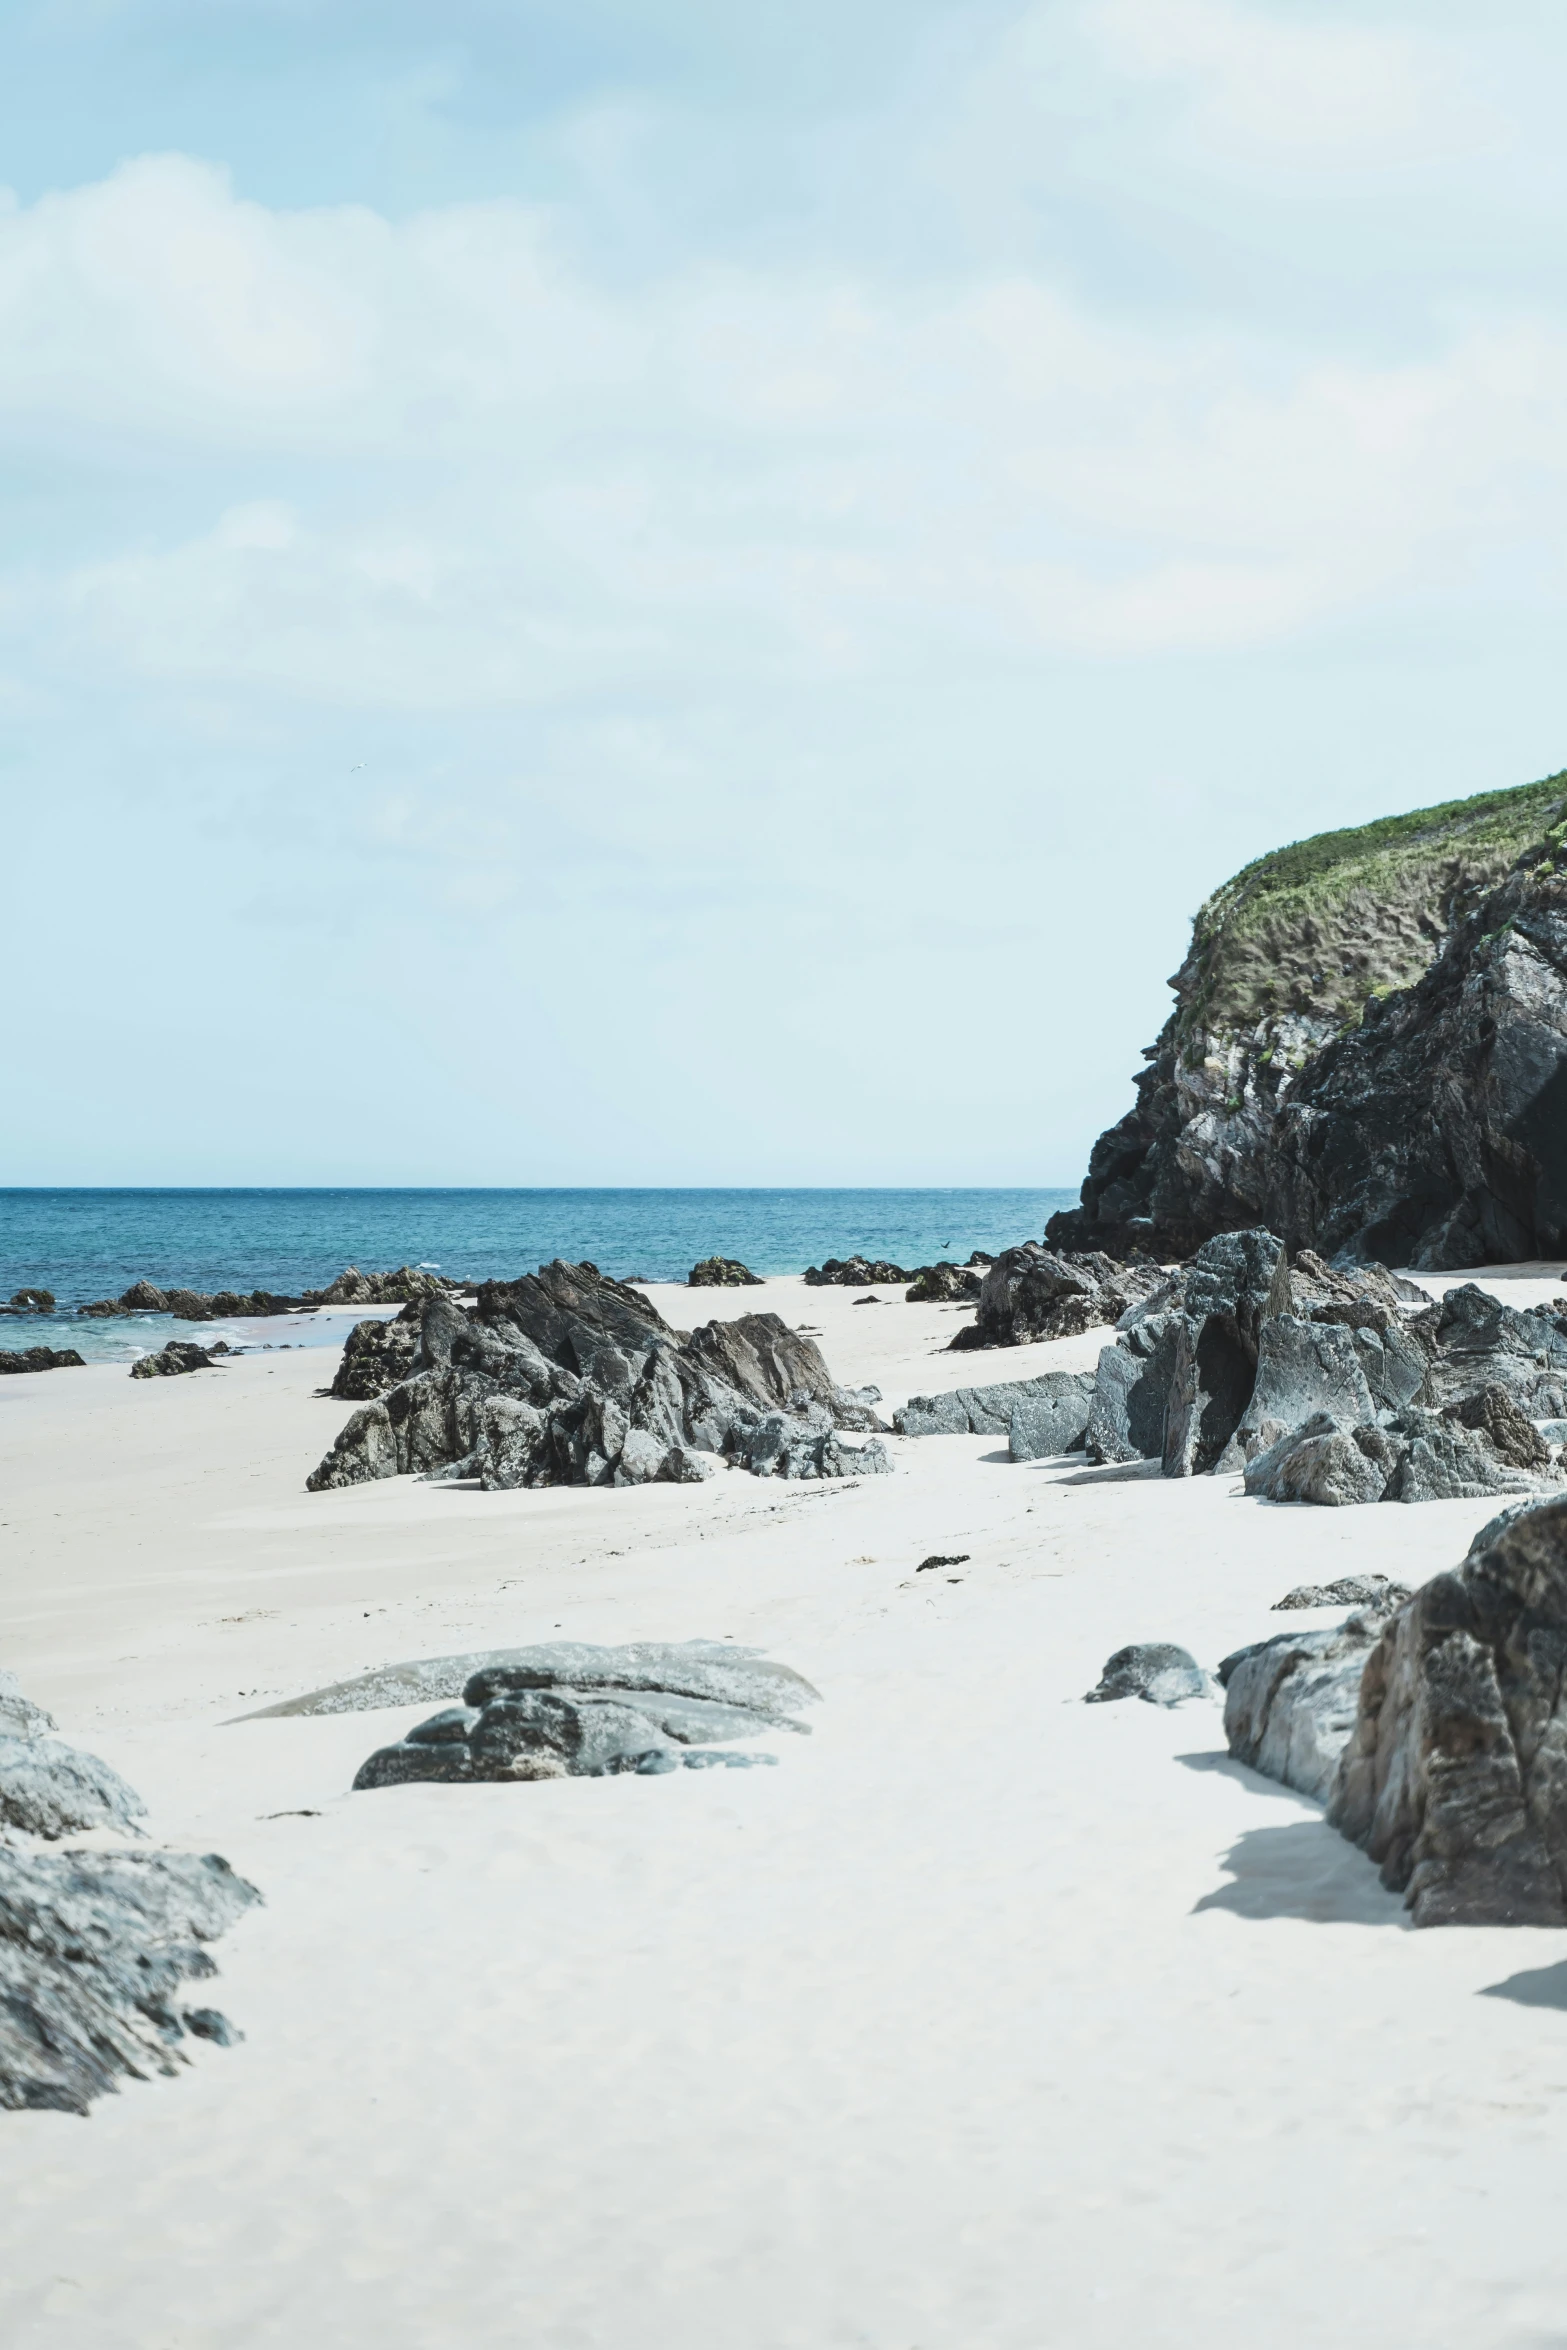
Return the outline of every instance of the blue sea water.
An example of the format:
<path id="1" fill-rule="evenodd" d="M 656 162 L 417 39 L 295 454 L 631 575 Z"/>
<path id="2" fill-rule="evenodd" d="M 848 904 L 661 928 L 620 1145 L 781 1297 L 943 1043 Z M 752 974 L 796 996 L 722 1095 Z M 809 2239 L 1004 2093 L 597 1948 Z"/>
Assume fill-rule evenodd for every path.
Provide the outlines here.
<path id="1" fill-rule="evenodd" d="M 611 1276 L 682 1281 L 695 1261 L 715 1253 L 740 1259 L 761 1275 L 801 1272 L 808 1264 L 859 1252 L 912 1266 L 1039 1238 L 1049 1214 L 1077 1198 L 1063 1189 L 838 1189 L 0 1190 L 0 1301 L 22 1287 L 47 1287 L 58 1300 L 56 1316 L 0 1319 L 0 1346 L 73 1345 L 90 1360 L 137 1355 L 178 1327 L 154 1317 L 104 1323 L 76 1319 L 77 1304 L 120 1294 L 139 1278 L 209 1292 L 257 1287 L 288 1294 L 326 1286 L 351 1262 L 367 1272 L 412 1263 L 464 1278 L 513 1277 L 555 1257 L 589 1259 Z M 266 1339 L 308 1343 L 314 1326 L 303 1319 L 267 1327 Z M 240 1326 L 235 1335 L 259 1341 L 263 1333 Z"/>

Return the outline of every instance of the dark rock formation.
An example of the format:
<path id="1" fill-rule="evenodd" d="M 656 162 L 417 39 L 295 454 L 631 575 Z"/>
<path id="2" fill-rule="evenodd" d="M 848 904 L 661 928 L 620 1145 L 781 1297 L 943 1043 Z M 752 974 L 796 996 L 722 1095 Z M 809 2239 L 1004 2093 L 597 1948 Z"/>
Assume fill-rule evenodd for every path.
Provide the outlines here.
<path id="1" fill-rule="evenodd" d="M 889 1465 L 881 1446 L 844 1447 L 838 1431 L 880 1429 L 871 1398 L 836 1387 L 814 1343 L 770 1313 L 714 1322 L 682 1338 L 640 1293 L 580 1266 L 557 1263 L 514 1283 L 484 1285 L 472 1316 L 443 1296 L 426 1301 L 411 1374 L 353 1415 L 307 1485 L 314 1491 L 407 1472 L 477 1479 L 487 1491 L 534 1485 L 690 1482 L 711 1474 L 721 1455 L 762 1474 L 813 1477 L 882 1472 Z"/>
<path id="2" fill-rule="evenodd" d="M 1045 1373 L 1033 1379 L 980 1388 L 967 1388 L 935 1396 L 916 1396 L 893 1414 L 893 1430 L 908 1437 L 950 1434 L 1009 1435 L 1014 1459 L 1042 1458 L 1080 1448 L 1095 1384 L 1093 1374 Z"/>
<path id="3" fill-rule="evenodd" d="M 0 1316 L 6 1315 L 27 1316 L 52 1315 L 57 1308 L 54 1293 L 42 1288 L 30 1287 L 20 1289 L 14 1293 L 8 1303 L 0 1307 Z"/>
<path id="4" fill-rule="evenodd" d="M 1387 1618 L 1378 1605 L 1327 1629 L 1284 1634 L 1234 1653 L 1220 1663 L 1219 1676 L 1226 1689 L 1225 1728 L 1230 1754 L 1250 1767 L 1321 1802 L 1327 1801 L 1356 1717 L 1363 1670 Z"/>
<path id="5" fill-rule="evenodd" d="M 763 1285 L 761 1279 L 742 1263 L 719 1256 L 714 1256 L 693 1266 L 688 1276 L 688 1287 L 730 1287 Z"/>
<path id="6" fill-rule="evenodd" d="M 1216 1236 L 1197 1253 L 1185 1278 L 1182 1311 L 1177 1324 L 1162 1457 L 1165 1476 L 1200 1475 L 1218 1464 L 1246 1412 L 1256 1381 L 1262 1324 L 1290 1303 L 1287 1266 L 1281 1244 L 1264 1230 Z"/>
<path id="7" fill-rule="evenodd" d="M 807 1733 L 794 1709 L 820 1700 L 808 1682 L 750 1651 L 724 1643 L 691 1642 L 674 1648 L 646 1642 L 619 1649 L 560 1643 L 523 1651 L 474 1671 L 463 1688 L 461 1707 L 448 1708 L 368 1759 L 353 1781 L 359 1791 L 427 1779 L 444 1782 L 533 1780 L 569 1776 L 598 1776 L 773 1760 L 709 1752 L 718 1742 L 785 1731 Z"/>
<path id="8" fill-rule="evenodd" d="M 803 1277 L 808 1286 L 832 1285 L 860 1288 L 876 1283 L 907 1284 L 913 1277 L 909 1270 L 883 1260 L 869 1261 L 859 1255 L 847 1260 L 828 1259 L 822 1267 L 807 1267 Z"/>
<path id="9" fill-rule="evenodd" d="M 919 1269 L 905 1293 L 905 1303 L 943 1303 L 964 1304 L 978 1299 L 982 1285 L 981 1273 L 974 1265 L 961 1267 L 942 1260 L 934 1265 Z"/>
<path id="10" fill-rule="evenodd" d="M 1170 1708 L 1190 1699 L 1206 1697 L 1213 1693 L 1213 1683 L 1186 1650 L 1168 1643 L 1144 1643 L 1125 1647 L 1107 1659 L 1098 1687 L 1086 1694 L 1085 1703 L 1099 1703 L 1134 1697 Z"/>
<path id="11" fill-rule="evenodd" d="M 160 1350 L 142 1357 L 131 1365 L 130 1376 L 136 1379 L 181 1375 L 214 1365 L 216 1350 L 204 1349 L 190 1342 L 171 1340 Z"/>
<path id="12" fill-rule="evenodd" d="M 1347 1575 L 1326 1584 L 1296 1586 L 1272 1607 L 1275 1612 L 1318 1608 L 1325 1606 L 1369 1607 L 1380 1612 L 1390 1612 L 1413 1595 L 1409 1588 L 1380 1575 Z"/>
<path id="13" fill-rule="evenodd" d="M 440 1274 L 404 1265 L 394 1270 L 364 1274 L 351 1265 L 326 1290 L 305 1292 L 305 1301 L 311 1305 L 370 1305 L 405 1304 L 454 1292 L 461 1285 Z"/>
<path id="14" fill-rule="evenodd" d="M 345 1342 L 343 1354 L 330 1389 L 331 1396 L 343 1400 L 368 1402 L 411 1375 L 420 1344 L 420 1307 L 410 1303 L 392 1320 L 370 1319 L 355 1324 Z"/>
<path id="15" fill-rule="evenodd" d="M 1386 1627 L 1365 1666 L 1355 1722 L 1330 1799 L 1329 1819 L 1379 1863 L 1384 1884 L 1404 1894 L 1416 1924 L 1567 1924 L 1567 1675 L 1567 1499 L 1520 1513 L 1483 1551 L 1425 1585 Z"/>
<path id="16" fill-rule="evenodd" d="M 1529 1417 L 1557 1417 L 1567 1413 L 1567 1325 L 1542 1309 L 1520 1313 L 1473 1284 L 1464 1284 L 1412 1319 L 1408 1329 L 1429 1348 L 1432 1360 L 1424 1399 L 1439 1407 L 1462 1400 L 1487 1387 L 1500 1387 Z"/>
<path id="17" fill-rule="evenodd" d="M 1198 914 L 1190 955 L 1173 982 L 1178 1005 L 1149 1058 L 1134 1110 L 1095 1144 L 1080 1208 L 1052 1219 L 1047 1237 L 1060 1249 L 1151 1247 L 1182 1255 L 1217 1230 L 1267 1223 L 1293 1246 L 1438 1269 L 1567 1254 L 1567 779 L 1561 778 L 1305 842 L 1261 860 L 1219 891 Z"/>
<path id="18" fill-rule="evenodd" d="M 1558 1470 L 1519 1468 L 1497 1450 L 1482 1426 L 1471 1431 L 1447 1415 L 1414 1408 L 1367 1426 L 1344 1428 L 1328 1412 L 1318 1413 L 1256 1456 L 1245 1468 L 1245 1492 L 1272 1501 L 1309 1501 L 1333 1506 L 1369 1502 L 1485 1498 L 1495 1494 L 1539 1492 L 1564 1482 Z"/>
<path id="19" fill-rule="evenodd" d="M 987 1269 L 981 1287 L 975 1323 L 961 1328 L 950 1343 L 953 1350 L 1022 1345 L 1081 1333 L 1100 1324 L 1117 1322 L 1129 1308 L 1149 1298 L 1164 1282 L 1165 1274 L 1154 1264 L 1121 1265 L 1101 1254 L 1070 1258 L 1053 1254 L 1030 1241 L 1002 1253 Z"/>
<path id="20" fill-rule="evenodd" d="M 20 1350 L 0 1350 L 0 1375 L 30 1373 L 68 1367 L 85 1367 L 84 1359 L 77 1350 L 36 1347 Z"/>

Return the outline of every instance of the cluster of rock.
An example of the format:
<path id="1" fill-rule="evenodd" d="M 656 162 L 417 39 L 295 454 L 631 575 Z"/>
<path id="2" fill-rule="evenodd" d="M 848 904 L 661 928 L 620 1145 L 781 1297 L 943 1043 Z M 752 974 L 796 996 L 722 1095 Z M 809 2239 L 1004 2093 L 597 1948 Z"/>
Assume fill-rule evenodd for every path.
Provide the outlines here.
<path id="1" fill-rule="evenodd" d="M 225 1341 L 219 1341 L 209 1348 L 203 1348 L 191 1342 L 171 1340 L 161 1349 L 138 1358 L 131 1366 L 130 1377 L 140 1380 L 185 1375 L 214 1366 L 231 1351 Z"/>
<path id="2" fill-rule="evenodd" d="M 306 1291 L 295 1297 L 255 1288 L 249 1292 L 224 1291 L 208 1294 L 181 1287 L 164 1290 L 148 1280 L 139 1280 L 118 1298 L 95 1301 L 76 1308 L 80 1316 L 102 1319 L 159 1313 L 187 1321 L 269 1316 L 313 1310 L 322 1306 L 401 1304 L 454 1292 L 460 1285 L 440 1275 L 406 1265 L 393 1271 L 365 1274 L 350 1266 L 327 1289 Z"/>
<path id="3" fill-rule="evenodd" d="M 1567 1924 L 1567 1688 L 1567 1497 L 1514 1505 L 1481 1529 L 1461 1566 L 1401 1598 L 1396 1588 L 1329 1630 L 1287 1634 L 1238 1652 L 1219 1668 L 1227 1688 L 1225 1722 L 1230 1751 L 1244 1762 L 1326 1804 L 1328 1820 L 1378 1864 L 1384 1885 L 1403 1894 L 1416 1924 Z"/>
<path id="4" fill-rule="evenodd" d="M 0 2109 L 42 2108 L 85 2114 L 93 2097 L 117 2087 L 119 2080 L 175 2071 L 187 2033 L 228 2044 L 233 2032 L 216 2010 L 182 2005 L 179 1986 L 216 1972 L 206 1948 L 261 1896 L 217 1856 L 87 1849 L 40 1851 L 33 1840 L 52 1843 L 71 1833 L 109 1828 L 132 1834 L 145 1806 L 108 1765 L 49 1736 L 53 1720 L 23 1696 L 13 1676 L 0 1672 L 0 1893 Z"/>
<path id="5" fill-rule="evenodd" d="M 85 1367 L 84 1359 L 76 1349 L 54 1349 L 40 1346 L 26 1349 L 0 1350 L 0 1375 L 29 1373 L 67 1367 Z"/>
<path id="6" fill-rule="evenodd" d="M 733 1287 L 762 1285 L 762 1280 L 741 1262 L 716 1255 L 693 1266 L 688 1276 L 688 1287 Z"/>
<path id="7" fill-rule="evenodd" d="M 1163 1270 L 1151 1262 L 1118 1263 L 1102 1253 L 1059 1255 L 1032 1241 L 1006 1251 L 990 1263 L 979 1288 L 976 1320 L 958 1331 L 950 1343 L 953 1350 L 1019 1346 L 1081 1333 L 1097 1326 L 1115 1323 L 1167 1284 Z"/>
<path id="8" fill-rule="evenodd" d="M 418 1355 L 423 1303 L 407 1303 L 394 1318 L 369 1318 L 352 1326 L 329 1391 L 333 1398 L 360 1402 L 373 1400 L 411 1375 Z"/>
<path id="9" fill-rule="evenodd" d="M 0 1316 L 25 1316 L 52 1315 L 56 1309 L 54 1293 L 42 1288 L 26 1287 L 15 1292 L 7 1303 L 0 1306 Z"/>
<path id="10" fill-rule="evenodd" d="M 425 1301 L 409 1373 L 353 1414 L 307 1485 L 313 1492 L 406 1473 L 476 1480 L 487 1490 L 556 1484 L 629 1484 L 697 1481 L 715 1473 L 721 1459 L 770 1476 L 814 1478 L 885 1472 L 890 1465 L 881 1445 L 845 1446 L 840 1431 L 881 1431 L 874 1390 L 848 1391 L 835 1385 L 814 1342 L 769 1313 L 710 1323 L 689 1334 L 676 1332 L 634 1287 L 559 1260 L 513 1282 L 483 1283 L 471 1313 L 445 1295 Z"/>
<path id="11" fill-rule="evenodd" d="M 976 1301 L 981 1294 L 984 1270 L 995 1261 L 990 1255 L 976 1250 L 962 1267 L 944 1259 L 916 1272 L 905 1294 L 905 1303 L 965 1304 Z"/>
<path id="12" fill-rule="evenodd" d="M 725 1742 L 785 1732 L 809 1734 L 795 1714 L 820 1696 L 801 1676 L 752 1649 L 699 1640 L 677 1645 L 636 1643 L 612 1648 L 562 1642 L 498 1654 L 479 1663 L 463 1684 L 460 1703 L 441 1710 L 398 1742 L 371 1754 L 353 1781 L 357 1790 L 375 1789 L 414 1781 L 505 1782 L 574 1776 L 653 1775 L 678 1769 L 772 1763 L 774 1756 L 730 1752 Z"/>
<path id="13" fill-rule="evenodd" d="M 1099 1462 L 1159 1458 L 1166 1476 L 1240 1472 L 1253 1496 L 1337 1505 L 1539 1492 L 1564 1481 L 1557 1459 L 1567 1411 L 1567 1322 L 1540 1308 L 1521 1313 L 1468 1284 L 1435 1303 L 1378 1265 L 1334 1269 L 1307 1250 L 1291 1261 L 1273 1234 L 1256 1230 L 1219 1236 L 1122 1317 L 1116 1342 L 1100 1355 L 1083 1441 L 1090 1458 Z"/>
<path id="14" fill-rule="evenodd" d="M 884 1260 L 872 1260 L 856 1255 L 847 1260 L 827 1259 L 823 1266 L 808 1266 L 803 1276 L 805 1283 L 812 1286 L 839 1286 L 863 1288 L 879 1284 L 906 1284 L 916 1277 L 911 1271 Z"/>

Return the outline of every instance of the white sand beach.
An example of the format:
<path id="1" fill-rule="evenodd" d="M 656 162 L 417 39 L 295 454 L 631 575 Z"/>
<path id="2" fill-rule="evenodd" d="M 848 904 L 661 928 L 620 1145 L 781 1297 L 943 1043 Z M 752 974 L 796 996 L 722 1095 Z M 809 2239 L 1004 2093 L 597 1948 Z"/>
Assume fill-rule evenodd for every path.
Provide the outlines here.
<path id="1" fill-rule="evenodd" d="M 350 1408 L 318 1397 L 334 1358 L 317 1350 L 255 1354 L 195 1377 L 135 1383 L 116 1365 L 0 1382 L 0 1664 L 146 1796 L 155 1841 L 225 1855 L 266 1897 L 219 1945 L 212 1997 L 247 2037 L 71 2116 L 0 2115 L 0 2337 L 10 2350 L 279 2350 L 323 2338 L 386 2350 L 1107 2350 L 1262 2339 L 1285 2350 L 1536 2350 L 1566 2339 L 1567 1932 L 1409 1929 L 1400 1903 L 1310 1803 L 1228 1761 L 1218 1705 L 1080 1704 L 1109 1652 L 1134 1639 L 1176 1640 L 1206 1664 L 1289 1623 L 1268 1610 L 1294 1584 L 1362 1570 L 1416 1582 L 1456 1562 L 1492 1503 L 1317 1510 L 1245 1500 L 1236 1480 L 1010 1461 L 996 1438 L 888 1439 L 892 1476 L 803 1487 L 726 1473 L 701 1486 L 494 1493 L 404 1480 L 309 1496 L 303 1483 Z M 754 1642 L 810 1678 L 825 1700 L 771 1770 L 350 1793 L 358 1762 L 430 1709 L 243 1723 L 232 1717 L 386 1661 L 554 1638 Z M 886 1399 L 1093 1363 L 1107 1332 L 1006 1354 L 944 1354 L 957 1314 L 777 1279 L 758 1291 L 649 1293 L 675 1324 L 766 1308 L 814 1329 L 838 1378 L 878 1383 Z M 1561 1268 L 1528 1265 L 1478 1277 L 1520 1306 L 1556 1293 Z"/>

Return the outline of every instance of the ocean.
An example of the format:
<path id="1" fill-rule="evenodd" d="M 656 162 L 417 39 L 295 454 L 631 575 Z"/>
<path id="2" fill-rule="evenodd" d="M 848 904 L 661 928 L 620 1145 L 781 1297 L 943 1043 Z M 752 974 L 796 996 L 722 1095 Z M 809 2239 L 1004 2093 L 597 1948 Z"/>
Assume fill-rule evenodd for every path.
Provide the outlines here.
<path id="1" fill-rule="evenodd" d="M 120 1294 L 139 1279 L 206 1292 L 257 1287 L 288 1295 L 326 1286 L 350 1263 L 367 1272 L 410 1263 L 464 1278 L 513 1277 L 554 1258 L 589 1259 L 615 1277 L 683 1281 L 694 1263 L 715 1253 L 740 1259 L 759 1274 L 797 1273 L 825 1259 L 863 1253 L 910 1267 L 1039 1238 L 1052 1211 L 1076 1203 L 1076 1192 L 1058 1189 L 320 1189 L 0 1189 L 0 1302 L 22 1287 L 46 1287 L 58 1300 L 55 1316 L 0 1318 L 0 1347 L 75 1346 L 88 1360 L 131 1359 L 172 1335 L 199 1332 L 152 1315 L 100 1323 L 75 1317 L 78 1304 Z M 278 1323 L 199 1326 L 204 1333 L 254 1345 L 310 1343 L 316 1326 L 293 1317 Z"/>

